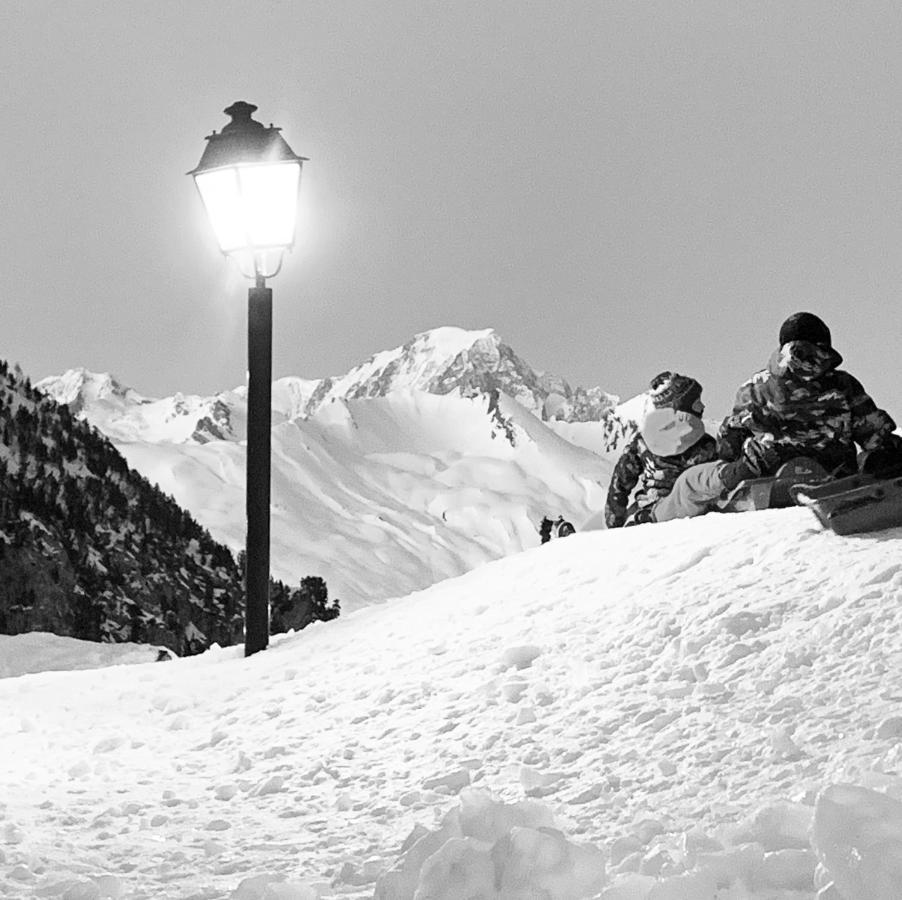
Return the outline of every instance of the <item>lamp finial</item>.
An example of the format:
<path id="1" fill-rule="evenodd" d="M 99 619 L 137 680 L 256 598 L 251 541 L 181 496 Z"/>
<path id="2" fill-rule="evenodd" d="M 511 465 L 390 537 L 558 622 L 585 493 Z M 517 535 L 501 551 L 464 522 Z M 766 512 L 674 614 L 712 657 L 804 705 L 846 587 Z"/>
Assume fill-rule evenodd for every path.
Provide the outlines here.
<path id="1" fill-rule="evenodd" d="M 222 131 L 227 132 L 231 130 L 248 129 L 250 128 L 261 129 L 265 126 L 251 118 L 258 107 L 245 101 L 237 101 L 223 111 L 231 117 L 232 121 L 223 127 Z"/>

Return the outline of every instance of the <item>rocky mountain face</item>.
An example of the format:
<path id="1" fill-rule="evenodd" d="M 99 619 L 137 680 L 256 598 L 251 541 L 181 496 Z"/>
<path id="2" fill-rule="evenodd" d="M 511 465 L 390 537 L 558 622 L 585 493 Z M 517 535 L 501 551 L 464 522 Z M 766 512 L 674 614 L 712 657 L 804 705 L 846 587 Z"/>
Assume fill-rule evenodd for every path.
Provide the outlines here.
<path id="1" fill-rule="evenodd" d="M 200 651 L 211 644 L 230 645 L 242 637 L 243 581 L 233 555 L 173 501 L 132 469 L 105 436 L 72 415 L 70 409 L 31 387 L 29 380 L 0 361 L 0 632 L 11 634 L 39 630 L 91 640 L 136 641 L 164 645 L 181 654 Z"/>
<path id="2" fill-rule="evenodd" d="M 543 420 L 555 418 L 567 421 L 596 421 L 613 412 L 619 398 L 596 388 L 574 388 L 563 378 L 535 370 L 515 353 L 493 330 L 471 331 L 450 327 L 442 327 L 418 335 L 401 347 L 375 355 L 343 376 L 323 379 L 310 397 L 304 412 L 308 416 L 331 399 L 352 399 L 382 397 L 396 390 L 417 390 L 437 394 L 459 391 L 463 397 L 502 391 Z"/>

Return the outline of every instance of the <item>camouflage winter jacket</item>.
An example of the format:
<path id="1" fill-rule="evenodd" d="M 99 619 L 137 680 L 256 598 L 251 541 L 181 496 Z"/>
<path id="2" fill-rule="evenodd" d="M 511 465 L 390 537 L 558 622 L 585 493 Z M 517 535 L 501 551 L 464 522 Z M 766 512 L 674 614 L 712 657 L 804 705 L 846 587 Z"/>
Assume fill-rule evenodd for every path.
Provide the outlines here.
<path id="1" fill-rule="evenodd" d="M 617 463 L 608 490 L 605 511 L 605 520 L 607 527 L 612 528 L 631 524 L 636 511 L 652 505 L 670 493 L 677 478 L 686 469 L 697 464 L 710 461 L 716 458 L 716 443 L 714 438 L 704 432 L 704 427 L 696 416 L 697 429 L 688 436 L 691 443 L 675 447 L 677 453 L 669 455 L 654 452 L 648 445 L 658 446 L 651 433 L 640 431 L 628 444 Z M 636 488 L 633 505 L 629 506 L 630 494 Z"/>
<path id="2" fill-rule="evenodd" d="M 885 444 L 896 425 L 887 413 L 878 408 L 859 382 L 849 373 L 838 369 L 843 357 L 835 350 L 803 341 L 787 343 L 773 354 L 766 369 L 756 374 L 739 389 L 732 414 L 722 422 L 718 437 L 718 454 L 725 460 L 739 459 L 745 439 L 753 436 L 773 441 L 778 456 L 774 468 L 793 456 L 804 455 L 813 457 L 829 471 L 839 474 L 852 474 L 856 469 L 856 444 L 867 451 Z"/>

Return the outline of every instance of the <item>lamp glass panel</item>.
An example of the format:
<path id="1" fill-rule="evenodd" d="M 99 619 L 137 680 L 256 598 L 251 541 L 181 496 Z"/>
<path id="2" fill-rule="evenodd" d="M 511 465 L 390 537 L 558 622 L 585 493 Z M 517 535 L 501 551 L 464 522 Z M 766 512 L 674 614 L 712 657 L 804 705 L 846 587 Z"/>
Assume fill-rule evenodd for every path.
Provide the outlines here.
<path id="1" fill-rule="evenodd" d="M 289 247 L 293 244 L 297 211 L 300 167 L 296 162 L 238 167 L 238 173 L 244 210 L 246 232 L 250 246 L 258 248 L 271 247 Z"/>
<path id="2" fill-rule="evenodd" d="M 248 245 L 247 236 L 244 224 L 244 207 L 242 202 L 239 179 L 235 168 L 226 168 L 196 174 L 195 181 L 221 249 L 225 254 Z"/>

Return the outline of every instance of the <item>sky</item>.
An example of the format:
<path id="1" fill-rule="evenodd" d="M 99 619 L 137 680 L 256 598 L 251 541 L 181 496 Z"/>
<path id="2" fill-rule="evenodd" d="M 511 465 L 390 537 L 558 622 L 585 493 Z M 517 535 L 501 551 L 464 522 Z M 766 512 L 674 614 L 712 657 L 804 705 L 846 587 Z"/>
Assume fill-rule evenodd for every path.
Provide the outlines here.
<path id="1" fill-rule="evenodd" d="M 102 658 L 93 645 L 37 634 L 0 638 L 7 667 L 0 693 L 0 895 L 11 900 L 39 897 L 105 900 L 414 900 L 525 900 L 790 900 L 892 898 L 902 896 L 902 719 L 891 677 L 902 654 L 902 529 L 849 538 L 821 531 L 809 510 L 794 508 L 578 534 L 481 567 L 418 593 L 274 639 L 269 649 L 246 660 L 237 646 L 186 659 L 96 668 L 149 656 L 148 648 L 122 647 Z M 37 657 L 62 670 L 27 674 Z"/>
<path id="2" fill-rule="evenodd" d="M 190 177 L 209 133 L 227 123 L 223 109 L 238 98 L 257 104 L 260 121 L 276 124 L 305 163 L 299 243 L 275 280 L 274 377 L 341 374 L 371 355 L 440 325 L 495 329 L 532 366 L 629 398 L 665 367 L 689 373 L 705 383 L 709 416 L 726 415 L 738 384 L 766 363 L 784 317 L 804 308 L 825 318 L 848 367 L 899 421 L 896 348 L 902 331 L 902 113 L 900 105 L 902 10 L 896 2 L 633 2 L 350 0 L 196 0 L 186 3 L 22 1 L 5 4 L 0 164 L 5 173 L 0 231 L 0 264 L 4 273 L 0 358 L 16 361 L 35 379 L 79 366 L 109 372 L 147 396 L 214 392 L 243 384 L 246 365 L 246 283 L 218 253 Z"/>

